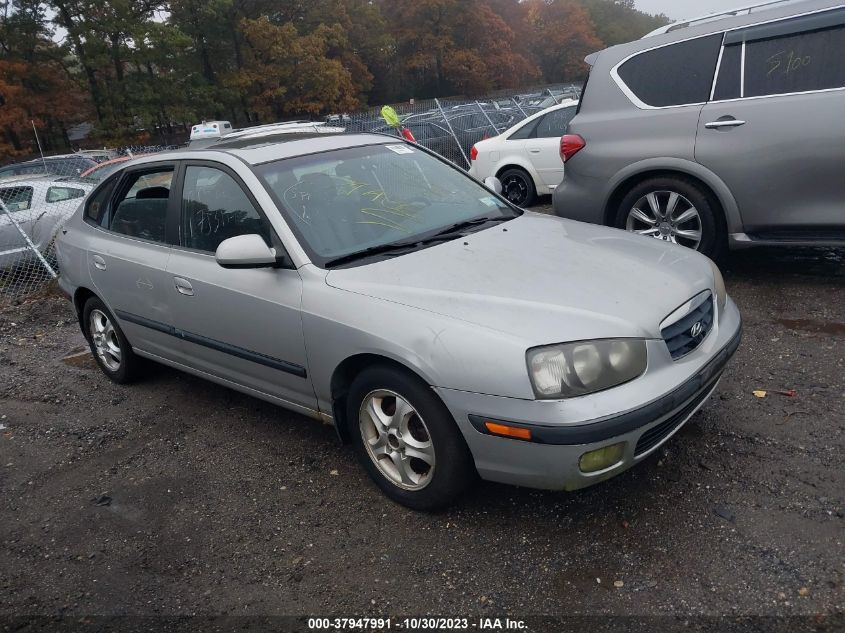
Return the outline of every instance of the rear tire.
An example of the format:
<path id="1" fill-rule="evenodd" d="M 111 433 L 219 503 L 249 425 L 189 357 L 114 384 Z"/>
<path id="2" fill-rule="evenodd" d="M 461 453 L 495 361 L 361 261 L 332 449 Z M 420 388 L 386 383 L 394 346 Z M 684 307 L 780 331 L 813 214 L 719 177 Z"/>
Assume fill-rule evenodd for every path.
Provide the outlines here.
<path id="1" fill-rule="evenodd" d="M 519 207 L 528 207 L 533 205 L 537 199 L 536 187 L 532 178 L 526 171 L 521 168 L 514 167 L 507 169 L 500 174 L 499 178 L 502 183 L 503 190 L 501 194 L 513 204 Z"/>
<path id="2" fill-rule="evenodd" d="M 141 359 L 135 355 L 129 343 L 116 320 L 101 300 L 96 297 L 91 297 L 86 302 L 83 309 L 82 318 L 83 330 L 94 358 L 100 368 L 107 377 L 118 384 L 127 384 L 137 379 L 141 372 Z"/>
<path id="3" fill-rule="evenodd" d="M 350 387 L 347 399 L 347 421 L 355 452 L 361 464 L 382 492 L 391 499 L 414 510 L 431 511 L 452 504 L 476 482 L 477 475 L 469 449 L 448 409 L 429 387 L 413 375 L 390 367 L 376 366 L 365 370 L 356 377 Z"/>
<path id="4" fill-rule="evenodd" d="M 692 248 L 714 259 L 720 258 L 726 248 L 727 232 L 723 217 L 711 195 L 694 182 L 684 177 L 665 176 L 648 179 L 634 186 L 623 198 L 616 211 L 614 226 Z M 675 205 L 673 214 L 666 214 L 673 201 Z M 700 233 L 697 243 L 694 235 Z M 665 214 L 665 221 L 661 214 Z"/>

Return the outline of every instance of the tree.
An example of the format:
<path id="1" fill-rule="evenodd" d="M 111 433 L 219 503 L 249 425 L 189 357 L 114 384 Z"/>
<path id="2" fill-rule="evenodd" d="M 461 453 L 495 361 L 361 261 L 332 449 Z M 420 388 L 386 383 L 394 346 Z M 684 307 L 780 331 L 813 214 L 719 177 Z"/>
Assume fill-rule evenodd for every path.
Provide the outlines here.
<path id="1" fill-rule="evenodd" d="M 339 60 L 328 58 L 329 49 L 343 39 L 343 32 L 336 26 L 321 25 L 309 35 L 300 35 L 291 22 L 279 27 L 271 22 L 267 16 L 256 19 L 243 19 L 240 24 L 240 30 L 246 43 L 243 68 L 229 77 L 228 85 L 245 93 L 252 107 L 263 115 L 278 119 L 298 114 L 318 114 L 329 111 L 348 111 L 359 107 L 358 89 L 350 73 Z"/>
<path id="2" fill-rule="evenodd" d="M 544 80 L 548 82 L 570 81 L 583 78 L 587 71 L 587 67 L 584 58 L 589 54 L 602 48 L 602 42 L 596 34 L 594 26 L 588 12 L 575 0 L 526 0 L 527 20 L 531 33 L 531 49 L 542 72 Z"/>

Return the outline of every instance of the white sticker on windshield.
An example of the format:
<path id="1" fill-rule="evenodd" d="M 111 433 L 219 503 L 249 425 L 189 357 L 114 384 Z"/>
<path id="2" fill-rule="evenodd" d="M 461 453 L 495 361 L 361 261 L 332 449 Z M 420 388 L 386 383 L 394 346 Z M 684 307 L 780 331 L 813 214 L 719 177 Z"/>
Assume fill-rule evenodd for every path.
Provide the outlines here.
<path id="1" fill-rule="evenodd" d="M 498 207 L 499 205 L 495 197 L 489 196 L 485 197 L 479 199 L 479 201 L 489 207 Z"/>
<path id="2" fill-rule="evenodd" d="M 405 145 L 388 145 L 385 147 L 395 153 L 400 154 L 413 154 L 415 150 Z"/>

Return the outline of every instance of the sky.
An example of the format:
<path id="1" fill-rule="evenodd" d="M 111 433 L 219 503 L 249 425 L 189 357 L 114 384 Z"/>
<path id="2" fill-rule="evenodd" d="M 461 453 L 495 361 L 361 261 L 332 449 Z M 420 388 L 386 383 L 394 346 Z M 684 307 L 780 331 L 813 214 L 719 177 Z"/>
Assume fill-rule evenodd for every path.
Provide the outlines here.
<path id="1" fill-rule="evenodd" d="M 676 20 L 703 15 L 711 12 L 729 9 L 741 6 L 752 4 L 752 0 L 635 0 L 635 6 L 642 11 L 653 14 L 662 13 Z"/>

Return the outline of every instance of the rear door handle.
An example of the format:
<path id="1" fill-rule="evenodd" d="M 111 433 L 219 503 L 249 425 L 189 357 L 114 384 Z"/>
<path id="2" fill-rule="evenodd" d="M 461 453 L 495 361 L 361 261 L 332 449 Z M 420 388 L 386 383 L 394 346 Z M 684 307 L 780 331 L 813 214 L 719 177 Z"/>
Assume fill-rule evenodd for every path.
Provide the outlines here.
<path id="1" fill-rule="evenodd" d="M 189 281 L 183 278 L 179 277 L 174 277 L 174 282 L 176 290 L 180 293 L 187 296 L 193 296 L 194 294 L 193 288 Z"/>
<path id="2" fill-rule="evenodd" d="M 711 122 L 705 124 L 705 128 L 710 129 L 720 129 L 725 128 L 738 127 L 743 125 L 747 122 L 743 120 L 731 119 L 726 119 L 724 120 L 719 120 Z"/>
<path id="3" fill-rule="evenodd" d="M 92 260 L 94 267 L 100 270 L 106 270 L 106 263 L 103 257 L 97 255 L 93 255 Z"/>
<path id="4" fill-rule="evenodd" d="M 537 148 L 533 148 L 529 149 L 529 152 L 533 154 L 539 154 L 541 151 L 541 149 Z"/>

